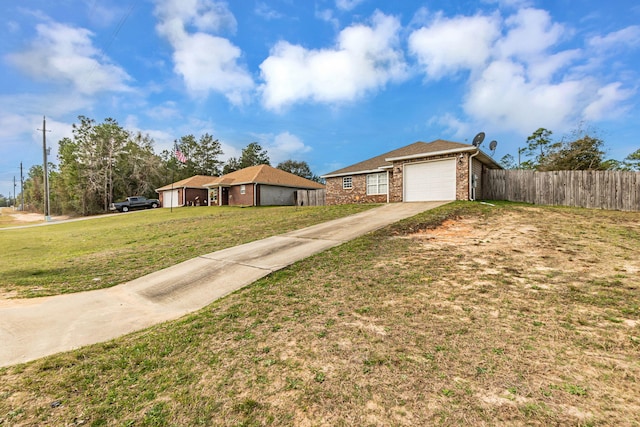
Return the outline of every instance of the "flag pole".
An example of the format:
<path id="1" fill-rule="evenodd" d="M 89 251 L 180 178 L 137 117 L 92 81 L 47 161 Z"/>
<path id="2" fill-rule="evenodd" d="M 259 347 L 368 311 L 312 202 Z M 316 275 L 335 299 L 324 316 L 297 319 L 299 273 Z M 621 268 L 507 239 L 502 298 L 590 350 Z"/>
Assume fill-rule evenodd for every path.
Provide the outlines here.
<path id="1" fill-rule="evenodd" d="M 170 210 L 171 214 L 173 210 L 174 198 L 173 200 L 174 181 L 174 175 L 175 165 L 172 169 L 171 182 L 172 180 L 171 186 L 171 190 L 170 195 L 171 193 L 170 202 Z"/>

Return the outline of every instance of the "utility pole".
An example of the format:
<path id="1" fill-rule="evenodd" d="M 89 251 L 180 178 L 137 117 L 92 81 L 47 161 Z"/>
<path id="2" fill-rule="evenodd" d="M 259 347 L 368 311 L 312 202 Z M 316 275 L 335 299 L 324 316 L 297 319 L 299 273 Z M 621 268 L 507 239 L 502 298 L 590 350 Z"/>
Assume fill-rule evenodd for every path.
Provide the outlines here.
<path id="1" fill-rule="evenodd" d="M 13 188 L 14 200 L 13 207 L 14 205 L 14 210 L 16 209 L 15 206 L 17 202 L 16 191 L 16 179 L 14 174 L 13 181 Z"/>
<path id="2" fill-rule="evenodd" d="M 23 170 L 23 165 L 21 161 L 20 166 L 20 176 L 21 192 L 21 196 L 20 211 L 24 211 L 24 192 L 23 185 L 24 187 Z"/>
<path id="3" fill-rule="evenodd" d="M 46 142 L 46 117 L 43 116 L 43 126 L 42 130 L 43 134 L 43 167 L 44 189 L 44 211 L 45 221 L 50 221 L 51 219 L 50 215 L 49 194 L 48 171 L 47 151 Z"/>

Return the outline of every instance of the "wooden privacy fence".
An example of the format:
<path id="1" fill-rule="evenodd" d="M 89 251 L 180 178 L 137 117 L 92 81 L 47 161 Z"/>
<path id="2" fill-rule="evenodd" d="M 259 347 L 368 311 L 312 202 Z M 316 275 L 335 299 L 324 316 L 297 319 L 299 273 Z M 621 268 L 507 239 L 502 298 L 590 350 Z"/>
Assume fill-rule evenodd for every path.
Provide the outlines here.
<path id="1" fill-rule="evenodd" d="M 640 211 L 640 172 L 614 171 L 561 171 L 539 172 L 527 170 L 485 170 L 483 177 L 482 198 L 489 200 L 500 200 L 517 201 L 545 205 L 558 205 L 628 211 Z"/>
<path id="2" fill-rule="evenodd" d="M 324 206 L 326 203 L 326 194 L 325 189 L 319 189 L 317 190 L 297 190 L 296 195 L 296 202 L 298 206 Z"/>

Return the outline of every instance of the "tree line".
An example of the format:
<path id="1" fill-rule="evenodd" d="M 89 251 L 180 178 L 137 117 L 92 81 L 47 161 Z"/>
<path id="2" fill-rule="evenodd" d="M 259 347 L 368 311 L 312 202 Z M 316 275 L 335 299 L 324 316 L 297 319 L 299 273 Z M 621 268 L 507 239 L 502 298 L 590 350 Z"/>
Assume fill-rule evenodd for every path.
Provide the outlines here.
<path id="1" fill-rule="evenodd" d="M 223 154 L 220 142 L 208 133 L 197 138 L 192 134 L 183 136 L 174 141 L 174 149 L 156 153 L 153 148 L 154 142 L 151 136 L 125 130 L 115 119 L 107 118 L 101 124 L 85 116 L 78 116 L 78 123 L 73 124 L 71 136 L 59 140 L 58 164 L 49 163 L 47 167 L 49 174 L 50 214 L 88 215 L 102 213 L 108 210 L 111 203 L 133 195 L 157 198 L 156 188 L 196 175 L 220 176 L 246 167 L 262 164 L 271 165 L 267 151 L 256 142 L 249 143 L 238 158 L 231 157 L 225 162 L 220 159 Z M 44 178 L 42 165 L 34 165 L 29 169 L 23 190 L 25 210 L 42 212 L 44 208 Z M 305 161 L 286 160 L 275 167 L 319 182 L 319 177 L 313 174 Z M 179 161 L 175 154 L 177 148 L 184 156 L 184 162 Z M 21 201 L 21 194 L 16 198 Z"/>
<path id="2" fill-rule="evenodd" d="M 533 132 L 526 140 L 526 145 L 518 150 L 517 159 L 511 154 L 504 155 L 499 163 L 506 169 L 526 169 L 542 171 L 565 170 L 609 170 L 640 171 L 640 149 L 628 155 L 624 160 L 606 159 L 603 139 L 599 137 L 596 130 L 584 130 L 582 126 L 559 140 L 552 139 L 553 132 L 545 128 L 540 128 Z"/>

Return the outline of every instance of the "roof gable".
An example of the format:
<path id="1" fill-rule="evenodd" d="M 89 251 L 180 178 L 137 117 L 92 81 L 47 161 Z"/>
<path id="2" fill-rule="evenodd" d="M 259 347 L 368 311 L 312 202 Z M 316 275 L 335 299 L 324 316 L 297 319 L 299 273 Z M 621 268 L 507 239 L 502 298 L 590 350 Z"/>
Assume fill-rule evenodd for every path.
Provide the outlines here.
<path id="1" fill-rule="evenodd" d="M 217 177 L 212 176 L 200 175 L 196 175 L 191 177 L 166 185 L 160 188 L 156 189 L 156 192 L 179 188 L 201 188 L 206 189 L 205 185 Z"/>
<path id="2" fill-rule="evenodd" d="M 218 185 L 227 185 L 254 184 L 252 183 L 289 187 L 319 189 L 324 188 L 324 185 L 285 171 L 266 165 L 258 165 L 245 168 L 208 181 L 206 185 L 210 187 Z"/>
<path id="3" fill-rule="evenodd" d="M 342 175 L 352 173 L 360 173 L 372 171 L 382 168 L 392 166 L 392 163 L 386 160 L 386 159 L 425 154 L 425 156 L 435 153 L 452 150 L 462 150 L 467 149 L 472 150 L 476 148 L 471 145 L 438 139 L 428 143 L 420 141 L 391 151 L 338 170 L 329 173 L 323 176 Z"/>

